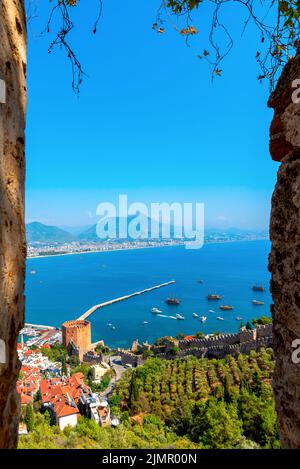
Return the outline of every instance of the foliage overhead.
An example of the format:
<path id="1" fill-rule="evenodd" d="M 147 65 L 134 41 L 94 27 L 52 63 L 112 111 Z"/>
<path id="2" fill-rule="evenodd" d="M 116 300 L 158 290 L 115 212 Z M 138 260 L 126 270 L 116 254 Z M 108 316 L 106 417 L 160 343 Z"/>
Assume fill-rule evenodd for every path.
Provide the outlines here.
<path id="1" fill-rule="evenodd" d="M 209 25 L 207 38 L 201 36 L 201 44 L 194 47 L 202 50 L 196 57 L 208 61 L 212 69 L 212 78 L 222 75 L 221 63 L 231 50 L 234 44 L 232 34 L 224 18 L 229 8 L 236 7 L 236 17 L 240 22 L 242 36 L 251 22 L 256 28 L 260 45 L 255 56 L 260 68 L 259 80 L 267 79 L 272 90 L 282 68 L 295 53 L 300 43 L 300 0 L 173 0 L 162 0 L 157 12 L 156 19 L 152 27 L 159 34 L 165 34 L 169 26 L 185 39 L 188 46 L 190 38 L 199 35 L 199 31 L 203 31 Z M 75 92 L 79 92 L 84 72 L 81 64 L 69 41 L 69 34 L 75 28 L 72 19 L 72 10 L 76 7 L 83 8 L 87 4 L 79 0 L 49 0 L 50 12 L 45 31 L 54 35 L 49 47 L 50 54 L 57 46 L 65 50 L 70 61 L 72 69 L 72 85 Z M 98 12 L 95 12 L 95 21 L 92 28 L 93 33 L 97 33 L 97 27 L 102 14 L 103 0 L 95 0 L 98 5 Z M 31 15 L 32 0 L 29 2 L 28 19 Z"/>
<path id="2" fill-rule="evenodd" d="M 300 26 L 299 22 L 300 14 L 300 0 L 182 0 L 163 0 L 154 27 L 160 33 L 165 31 L 164 24 L 168 22 L 182 35 L 188 39 L 191 35 L 197 34 L 198 30 L 193 23 L 194 13 L 197 20 L 198 29 L 203 29 L 203 22 L 211 24 L 208 40 L 209 44 L 198 57 L 205 59 L 212 65 L 213 76 L 221 74 L 220 64 L 233 47 L 233 39 L 229 28 L 224 19 L 225 9 L 234 5 L 236 9 L 236 17 L 240 19 L 243 35 L 250 23 L 253 23 L 259 35 L 260 47 L 256 52 L 256 58 L 261 70 L 258 80 L 268 79 L 272 90 L 281 70 L 288 60 L 293 57 L 300 44 Z M 184 28 L 178 28 L 177 24 L 173 24 L 174 18 L 184 22 Z"/>

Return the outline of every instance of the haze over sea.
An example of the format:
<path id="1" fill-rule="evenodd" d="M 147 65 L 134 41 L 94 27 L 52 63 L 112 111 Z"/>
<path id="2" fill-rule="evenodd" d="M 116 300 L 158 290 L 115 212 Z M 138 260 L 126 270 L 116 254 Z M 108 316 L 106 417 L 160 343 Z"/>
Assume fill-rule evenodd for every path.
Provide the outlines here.
<path id="1" fill-rule="evenodd" d="M 271 244 L 267 241 L 247 241 L 231 243 L 207 244 L 200 250 L 187 250 L 182 246 L 118 251 L 28 259 L 27 264 L 26 289 L 26 322 L 51 325 L 60 327 L 64 321 L 77 318 L 93 305 L 159 284 L 174 279 L 177 283 L 98 310 L 89 319 L 92 324 L 92 341 L 104 340 L 106 345 L 113 347 L 129 347 L 134 340 L 154 342 L 156 338 L 168 335 L 176 336 L 181 331 L 187 335 L 202 331 L 207 334 L 218 331 L 223 332 L 237 332 L 240 323 L 234 318 L 241 316 L 244 322 L 263 315 L 270 316 L 271 297 L 268 288 L 270 276 L 267 267 L 268 255 Z M 174 316 L 178 312 L 185 317 L 184 321 L 154 315 L 149 311 L 153 307 L 157 307 L 167 316 Z M 182 303 L 178 306 L 167 306 L 164 300 L 169 296 L 178 296 Z M 221 302 L 207 301 L 207 294 L 216 292 L 224 297 Z M 266 286 L 266 292 L 253 292 L 251 287 L 257 283 Z M 220 311 L 218 306 L 223 303 L 235 306 L 233 311 Z M 207 317 L 206 323 L 201 323 L 199 319 L 191 317 L 194 312 Z M 252 299 L 265 301 L 265 306 L 252 306 Z M 224 316 L 224 321 L 217 320 L 217 316 Z M 108 326 L 109 322 L 115 326 L 115 330 Z M 35 276 L 29 273 L 33 270 L 37 270 Z M 197 283 L 198 279 L 203 279 L 203 284 Z M 216 312 L 209 313 L 210 308 Z M 149 320 L 149 324 L 142 323 Z"/>

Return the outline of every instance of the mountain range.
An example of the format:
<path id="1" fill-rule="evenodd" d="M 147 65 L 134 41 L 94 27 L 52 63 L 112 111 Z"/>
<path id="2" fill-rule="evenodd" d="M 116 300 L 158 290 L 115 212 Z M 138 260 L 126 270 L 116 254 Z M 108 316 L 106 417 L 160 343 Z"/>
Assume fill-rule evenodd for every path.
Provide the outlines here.
<path id="1" fill-rule="evenodd" d="M 70 233 L 62 229 L 55 226 L 51 226 L 43 224 L 39 222 L 33 222 L 26 225 L 26 235 L 28 244 L 41 243 L 45 244 L 50 243 L 66 243 L 71 242 L 76 240 L 76 237 Z"/>
<path id="2" fill-rule="evenodd" d="M 101 240 L 98 236 L 96 231 L 97 225 L 78 227 L 59 227 L 47 225 L 39 222 L 33 222 L 26 224 L 26 232 L 27 242 L 30 244 L 45 244 L 54 243 L 56 244 L 74 242 L 101 242 Z M 140 239 L 147 239 L 151 237 L 150 226 L 151 220 L 147 219 L 149 228 Z M 122 219 L 120 218 L 115 219 L 116 225 L 116 232 L 118 233 Z M 127 219 L 127 227 L 132 220 L 135 216 L 129 216 Z M 119 240 L 117 237 L 116 241 L 124 241 L 124 239 Z M 139 226 L 137 228 L 139 231 Z"/>
<path id="3" fill-rule="evenodd" d="M 101 240 L 97 235 L 96 229 L 97 225 L 77 227 L 59 227 L 47 225 L 39 222 L 33 222 L 26 224 L 26 230 L 27 242 L 32 245 L 37 244 L 59 244 L 75 242 L 86 243 L 92 242 L 94 243 L 101 242 Z M 221 229 L 205 229 L 205 240 L 212 240 L 217 239 L 224 240 L 228 239 L 235 240 L 251 239 L 251 237 L 258 239 L 268 239 L 268 230 L 248 230 L 235 228 Z M 150 223 L 152 219 L 148 219 L 149 225 L 148 229 L 140 239 L 151 239 Z M 116 218 L 116 228 L 118 233 L 121 220 L 122 219 Z M 161 231 L 162 225 L 157 222 L 153 222 Z M 174 227 L 171 226 L 171 238 L 174 238 Z M 131 221 L 133 217 L 128 217 L 127 222 L 127 226 Z M 115 239 L 116 242 L 123 242 L 125 239 Z M 128 240 L 133 239 L 128 236 Z"/>

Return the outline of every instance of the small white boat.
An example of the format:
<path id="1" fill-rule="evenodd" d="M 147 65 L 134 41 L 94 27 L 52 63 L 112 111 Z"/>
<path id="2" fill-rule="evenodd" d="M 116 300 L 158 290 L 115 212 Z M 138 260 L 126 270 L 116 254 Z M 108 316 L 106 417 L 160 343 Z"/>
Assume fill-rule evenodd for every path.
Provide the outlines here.
<path id="1" fill-rule="evenodd" d="M 114 326 L 111 327 L 112 330 L 116 330 L 116 327 Z"/>
<path id="2" fill-rule="evenodd" d="M 154 307 L 151 309 L 151 313 L 158 314 L 162 313 L 162 311 L 155 307 Z"/>
<path id="3" fill-rule="evenodd" d="M 179 320 L 184 320 L 185 319 L 182 315 L 178 314 L 176 314 L 176 319 Z"/>
<path id="4" fill-rule="evenodd" d="M 201 315 L 200 320 L 203 324 L 207 319 L 207 317 L 203 316 L 202 317 Z"/>
<path id="5" fill-rule="evenodd" d="M 107 325 L 108 327 L 112 327 L 114 325 L 112 323 L 108 323 Z"/>
<path id="6" fill-rule="evenodd" d="M 216 312 L 215 311 L 211 309 L 207 312 L 212 313 Z"/>
<path id="7" fill-rule="evenodd" d="M 218 315 L 217 320 L 222 321 L 224 321 L 224 318 L 219 316 Z"/>
<path id="8" fill-rule="evenodd" d="M 256 300 L 252 300 L 252 304 L 255 305 L 263 305 L 266 304 L 262 301 Z"/>
<path id="9" fill-rule="evenodd" d="M 237 321 L 241 321 L 243 318 L 239 316 L 237 316 L 236 319 Z"/>
<path id="10" fill-rule="evenodd" d="M 31 270 L 30 273 L 32 275 L 34 275 L 38 272 L 35 270 Z"/>
<path id="11" fill-rule="evenodd" d="M 149 321 L 143 321 L 143 324 L 149 324 Z"/>
<path id="12" fill-rule="evenodd" d="M 200 317 L 199 316 L 197 313 L 193 313 L 193 317 L 196 318 Z"/>

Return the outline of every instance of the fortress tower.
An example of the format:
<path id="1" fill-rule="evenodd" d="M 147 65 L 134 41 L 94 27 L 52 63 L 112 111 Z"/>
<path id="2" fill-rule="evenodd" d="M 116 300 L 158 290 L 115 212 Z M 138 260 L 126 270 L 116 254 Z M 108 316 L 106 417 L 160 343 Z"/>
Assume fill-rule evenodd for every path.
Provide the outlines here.
<path id="1" fill-rule="evenodd" d="M 63 344 L 69 352 L 72 349 L 78 350 L 78 358 L 82 361 L 84 354 L 90 350 L 91 346 L 91 325 L 89 321 L 85 320 L 74 320 L 63 323 L 62 328 L 62 340 Z"/>

